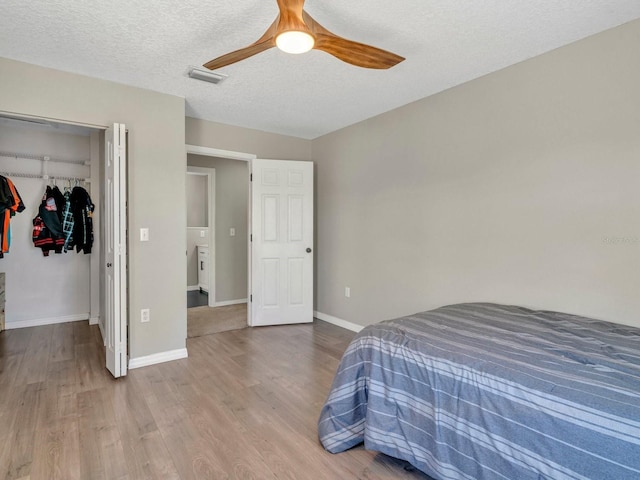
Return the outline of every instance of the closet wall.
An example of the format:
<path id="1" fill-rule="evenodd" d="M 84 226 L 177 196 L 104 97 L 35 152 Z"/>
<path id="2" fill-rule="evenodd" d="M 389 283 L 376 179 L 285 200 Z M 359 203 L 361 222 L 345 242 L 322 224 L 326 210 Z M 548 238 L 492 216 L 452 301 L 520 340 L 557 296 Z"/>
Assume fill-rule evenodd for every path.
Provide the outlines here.
<path id="1" fill-rule="evenodd" d="M 67 321 L 89 319 L 91 315 L 92 301 L 91 257 L 99 254 L 97 222 L 94 226 L 94 251 L 89 255 L 72 251 L 60 254 L 50 253 L 49 257 L 44 257 L 41 250 L 32 244 L 32 220 L 36 214 L 47 184 L 53 184 L 53 179 L 29 178 L 7 175 L 12 180 L 24 202 L 26 209 L 12 218 L 10 251 L 0 261 L 0 272 L 6 272 L 6 328 L 16 328 Z M 37 157 L 49 156 L 52 160 L 45 163 L 48 176 L 91 178 L 91 167 L 80 162 L 90 162 L 92 153 L 92 137 L 86 132 L 72 133 L 50 126 L 24 126 L 20 123 L 0 119 L 0 171 L 35 175 L 43 175 L 43 161 Z M 70 183 L 65 180 L 54 180 L 62 192 Z M 90 190 L 90 184 L 80 183 L 91 194 L 94 204 L 99 208 L 97 200 Z M 95 284 L 93 290 L 94 295 L 100 291 Z M 53 160 L 68 160 L 75 163 L 58 162 Z M 5 155 L 9 153 L 19 154 L 15 156 Z"/>

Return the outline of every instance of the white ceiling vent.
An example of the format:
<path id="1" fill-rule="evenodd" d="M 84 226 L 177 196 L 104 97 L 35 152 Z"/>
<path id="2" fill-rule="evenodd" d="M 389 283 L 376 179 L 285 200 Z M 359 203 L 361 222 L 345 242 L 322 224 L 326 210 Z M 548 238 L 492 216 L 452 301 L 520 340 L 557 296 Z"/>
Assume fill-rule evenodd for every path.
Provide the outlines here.
<path id="1" fill-rule="evenodd" d="M 190 67 L 188 71 L 188 76 L 195 79 L 215 84 L 218 84 L 228 77 L 228 75 L 221 74 L 213 72 L 207 69 L 201 69 L 194 67 Z"/>

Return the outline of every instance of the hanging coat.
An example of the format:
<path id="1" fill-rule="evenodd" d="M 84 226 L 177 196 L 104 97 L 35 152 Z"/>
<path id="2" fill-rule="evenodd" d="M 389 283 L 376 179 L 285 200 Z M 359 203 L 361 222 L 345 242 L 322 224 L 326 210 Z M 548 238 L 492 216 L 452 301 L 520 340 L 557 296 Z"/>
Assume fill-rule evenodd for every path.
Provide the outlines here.
<path id="1" fill-rule="evenodd" d="M 62 223 L 63 231 L 65 238 L 64 247 L 63 247 L 65 254 L 69 249 L 73 249 L 74 243 L 73 239 L 74 217 L 71 206 L 70 196 L 72 191 L 66 189 L 64 194 L 65 202 L 62 219 Z"/>
<path id="2" fill-rule="evenodd" d="M 50 251 L 54 250 L 56 254 L 62 253 L 62 249 L 64 244 L 64 234 L 60 218 L 62 214 L 59 214 L 58 207 L 59 200 L 56 202 L 56 194 L 53 188 L 47 187 L 39 208 L 38 214 L 33 220 L 33 229 L 32 238 L 35 246 L 42 249 L 43 255 L 48 256 Z M 57 187 L 54 188 L 60 193 Z"/>
<path id="3" fill-rule="evenodd" d="M 73 188 L 70 196 L 71 208 L 74 217 L 73 236 L 73 240 L 77 252 L 83 251 L 84 255 L 91 253 L 93 242 L 93 228 L 92 217 L 95 207 L 87 191 L 83 187 L 77 186 Z"/>
<path id="4" fill-rule="evenodd" d="M 9 234 L 10 228 L 10 219 L 18 212 L 22 212 L 25 208 L 24 204 L 13 182 L 8 177 L 0 176 L 0 258 L 3 258 L 4 254 L 9 251 L 10 238 Z"/>

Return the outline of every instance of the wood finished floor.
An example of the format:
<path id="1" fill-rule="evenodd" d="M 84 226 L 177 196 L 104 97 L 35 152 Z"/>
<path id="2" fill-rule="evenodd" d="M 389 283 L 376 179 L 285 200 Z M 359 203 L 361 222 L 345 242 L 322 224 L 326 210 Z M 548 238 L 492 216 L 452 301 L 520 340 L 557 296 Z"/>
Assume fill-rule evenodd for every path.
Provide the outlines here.
<path id="1" fill-rule="evenodd" d="M 187 309 L 187 336 L 190 338 L 244 328 L 247 328 L 247 303 L 216 307 L 201 306 Z"/>
<path id="2" fill-rule="evenodd" d="M 126 378 L 113 380 L 104 367 L 104 355 L 98 327 L 78 322 L 0 332 L 0 478 L 9 480 L 72 479 L 337 479 L 428 479 L 402 462 L 358 447 L 335 456 L 324 451 L 317 440 L 316 423 L 340 357 L 354 333 L 317 320 L 313 324 L 242 329 L 187 340 L 189 358 L 130 371 Z"/>

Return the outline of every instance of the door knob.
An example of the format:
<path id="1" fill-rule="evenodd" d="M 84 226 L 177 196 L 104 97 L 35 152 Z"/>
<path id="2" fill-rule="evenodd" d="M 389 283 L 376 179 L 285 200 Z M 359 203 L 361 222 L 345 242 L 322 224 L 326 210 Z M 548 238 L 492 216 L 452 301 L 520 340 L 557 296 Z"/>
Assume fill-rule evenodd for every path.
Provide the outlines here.
<path id="1" fill-rule="evenodd" d="M 312 249 L 310 248 L 306 248 L 306 252 L 309 253 L 313 252 L 312 251 Z"/>
<path id="2" fill-rule="evenodd" d="M 107 263 L 106 265 L 107 267 L 111 267 L 112 265 L 112 263 Z"/>

